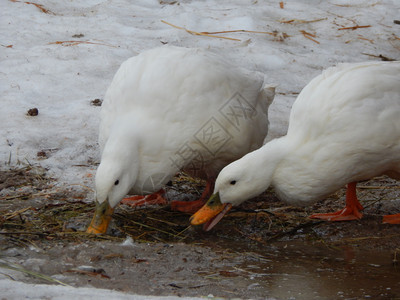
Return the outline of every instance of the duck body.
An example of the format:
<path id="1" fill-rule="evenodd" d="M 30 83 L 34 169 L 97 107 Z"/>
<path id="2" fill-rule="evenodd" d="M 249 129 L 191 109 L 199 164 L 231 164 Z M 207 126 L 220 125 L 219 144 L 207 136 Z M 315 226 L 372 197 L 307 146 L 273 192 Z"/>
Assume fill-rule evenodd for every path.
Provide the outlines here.
<path id="1" fill-rule="evenodd" d="M 124 148 L 123 141 L 129 139 L 135 143 L 132 148 L 139 148 L 135 158 L 124 162 L 133 164 L 132 168 L 137 169 L 137 176 L 129 192 L 133 194 L 150 193 L 156 191 L 171 179 L 179 170 L 183 169 L 196 176 L 205 179 L 209 176 L 216 176 L 224 166 L 261 146 L 268 130 L 267 109 L 274 95 L 270 90 L 268 95 L 263 93 L 263 78 L 256 73 L 248 74 L 226 63 L 217 55 L 206 50 L 181 48 L 168 46 L 149 50 L 124 62 L 116 74 L 106 94 L 101 113 L 99 142 L 103 155 L 102 160 L 108 160 L 109 155 L 113 161 L 118 145 Z M 248 116 L 236 108 L 237 120 L 229 118 L 229 108 L 234 109 L 241 100 L 248 110 Z M 224 105 L 228 106 L 225 114 Z"/>
<path id="2" fill-rule="evenodd" d="M 348 183 L 366 180 L 385 174 L 400 180 L 400 62 L 345 64 L 327 70 L 308 84 L 299 95 L 292 108 L 287 135 L 275 142 L 285 145 L 285 154 L 277 165 L 272 177 L 272 183 L 281 199 L 289 203 L 306 205 L 325 198 Z"/>
<path id="3" fill-rule="evenodd" d="M 212 51 L 165 46 L 146 51 L 125 61 L 119 69 L 106 93 L 101 112 L 99 142 L 102 153 L 101 161 L 96 174 L 96 197 L 99 204 L 106 202 L 112 207 L 118 204 L 126 194 L 148 194 L 159 190 L 180 170 L 184 170 L 193 176 L 213 181 L 218 173 L 224 166 L 261 146 L 267 134 L 268 128 L 268 108 L 274 96 L 274 88 L 265 86 L 263 75 L 246 71 L 231 65 Z"/>
<path id="4" fill-rule="evenodd" d="M 328 69 L 311 81 L 301 92 L 292 107 L 287 135 L 269 142 L 259 149 L 254 151 L 225 167 L 218 176 L 216 183 L 213 202 L 219 202 L 219 212 L 225 204 L 236 205 L 260 194 L 272 185 L 279 198 L 291 204 L 300 205 L 309 205 L 328 196 L 346 184 L 367 180 L 379 175 L 386 174 L 396 179 L 400 179 L 400 62 L 365 62 L 367 63 L 344 64 Z M 210 219 L 199 212 L 192 220 L 192 224 L 199 224 Z M 353 197 L 351 201 L 358 209 L 362 208 L 355 196 L 355 184 L 351 185 Z"/>

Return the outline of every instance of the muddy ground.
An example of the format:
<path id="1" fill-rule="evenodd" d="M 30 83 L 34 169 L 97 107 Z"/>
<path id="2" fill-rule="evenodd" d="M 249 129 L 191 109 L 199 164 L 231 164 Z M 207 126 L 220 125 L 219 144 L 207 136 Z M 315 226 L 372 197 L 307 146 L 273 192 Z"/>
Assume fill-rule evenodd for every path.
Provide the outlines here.
<path id="1" fill-rule="evenodd" d="M 382 215 L 400 212 L 400 183 L 385 177 L 359 184 L 358 195 L 365 208 L 363 220 L 333 223 L 311 220 L 307 217 L 310 213 L 333 211 L 344 207 L 344 188 L 322 202 L 306 208 L 290 207 L 279 201 L 271 190 L 233 210 L 210 232 L 204 232 L 201 227 L 189 226 L 189 215 L 171 211 L 169 206 L 145 207 L 134 209 L 121 205 L 117 208 L 108 235 L 97 237 L 84 233 L 94 211 L 92 187 L 80 189 L 63 186 L 46 175 L 46 171 L 37 166 L 3 168 L 0 172 L 0 276 L 31 283 L 64 284 L 74 286 L 90 286 L 149 295 L 206 296 L 212 297 L 266 299 L 400 299 L 400 225 L 381 224 Z M 195 199 L 201 192 L 203 184 L 180 173 L 166 189 L 168 199 Z"/>

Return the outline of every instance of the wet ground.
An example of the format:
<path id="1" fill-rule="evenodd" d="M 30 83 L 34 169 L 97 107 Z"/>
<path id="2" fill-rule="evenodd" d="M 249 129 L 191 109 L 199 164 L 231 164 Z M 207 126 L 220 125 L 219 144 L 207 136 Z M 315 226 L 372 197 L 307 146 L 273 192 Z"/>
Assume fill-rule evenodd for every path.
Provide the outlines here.
<path id="1" fill-rule="evenodd" d="M 87 189 L 55 187 L 57 182 L 47 177 L 45 171 L 38 168 L 27 167 L 0 171 L 0 275 L 24 282 L 91 286 L 150 295 L 209 296 L 229 298 L 276 299 L 400 299 L 400 225 L 380 224 L 383 214 L 399 212 L 400 184 L 385 177 L 359 184 L 358 195 L 365 208 L 363 219 L 359 221 L 332 223 L 309 220 L 307 216 L 313 212 L 333 211 L 344 205 L 344 189 L 324 201 L 306 209 L 287 206 L 279 201 L 271 190 L 233 210 L 211 232 L 205 232 L 200 228 L 189 226 L 188 215 L 171 211 L 169 207 L 149 207 L 134 209 L 121 205 L 116 211 L 108 235 L 96 238 L 84 232 L 92 216 L 94 206 L 91 202 L 93 194 Z M 176 199 L 195 199 L 202 187 L 201 183 L 180 174 L 167 189 L 167 197 Z"/>

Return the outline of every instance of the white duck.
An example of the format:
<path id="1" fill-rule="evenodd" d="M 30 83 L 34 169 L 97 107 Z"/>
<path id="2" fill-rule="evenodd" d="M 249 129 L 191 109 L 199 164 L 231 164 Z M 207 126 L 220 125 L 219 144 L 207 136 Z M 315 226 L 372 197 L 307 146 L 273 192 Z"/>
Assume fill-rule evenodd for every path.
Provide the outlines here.
<path id="1" fill-rule="evenodd" d="M 130 58 L 121 65 L 106 93 L 102 107 L 99 140 L 102 155 L 95 179 L 97 200 L 95 215 L 88 229 L 89 233 L 104 233 L 108 226 L 113 209 L 127 194 L 144 195 L 159 191 L 179 170 L 184 170 L 190 174 L 208 180 L 203 198 L 194 203 L 173 202 L 174 208 L 183 211 L 194 212 L 202 206 L 211 194 L 216 176 L 224 166 L 261 146 L 268 130 L 267 110 L 274 96 L 274 88 L 264 86 L 264 75 L 247 72 L 229 64 L 221 57 L 211 51 L 165 46 L 146 51 L 135 57 Z M 158 194 L 153 202 L 166 202 Z"/>
<path id="2" fill-rule="evenodd" d="M 335 68 L 330 68 L 312 80 L 301 92 L 292 107 L 287 135 L 271 141 L 259 149 L 230 164 L 223 169 L 216 180 L 214 194 L 203 208 L 192 217 L 192 224 L 201 224 L 207 222 L 205 229 L 210 230 L 231 207 L 260 194 L 272 185 L 279 198 L 291 204 L 307 205 L 326 197 L 348 183 L 346 208 L 336 213 L 314 215 L 311 217 L 332 220 L 347 220 L 361 218 L 361 205 L 356 198 L 356 182 L 367 180 L 379 175 L 386 174 L 395 179 L 400 179 L 400 62 L 366 62 L 353 64 L 343 64 Z M 383 217 L 385 223 L 400 223 L 400 214 Z"/>

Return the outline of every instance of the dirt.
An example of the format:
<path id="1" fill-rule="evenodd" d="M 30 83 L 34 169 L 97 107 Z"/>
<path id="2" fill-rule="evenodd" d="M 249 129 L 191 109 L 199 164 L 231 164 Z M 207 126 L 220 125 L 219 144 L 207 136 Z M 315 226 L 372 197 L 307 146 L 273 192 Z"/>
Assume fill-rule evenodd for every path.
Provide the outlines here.
<path id="1" fill-rule="evenodd" d="M 39 112 L 37 108 L 31 108 L 33 109 L 29 109 L 27 112 L 27 115 L 30 116 L 36 116 L 40 113 Z"/>
<path id="2" fill-rule="evenodd" d="M 90 103 L 92 106 L 101 106 L 103 101 L 104 100 L 98 99 L 93 99 L 95 100 L 91 100 Z"/>
<path id="3" fill-rule="evenodd" d="M 398 261 L 400 254 L 400 225 L 381 224 L 383 215 L 399 212 L 400 187 L 398 182 L 384 177 L 358 184 L 358 195 L 365 208 L 361 221 L 339 222 L 322 222 L 309 219 L 311 213 L 337 210 L 344 205 L 344 188 L 324 201 L 307 208 L 290 207 L 279 201 L 271 190 L 233 210 L 210 232 L 205 232 L 199 227 L 189 226 L 189 215 L 171 211 L 169 206 L 132 209 L 122 205 L 117 208 L 107 235 L 97 237 L 84 233 L 94 211 L 93 194 L 86 189 L 80 190 L 61 186 L 41 168 L 29 166 L 24 168 L 3 169 L 0 173 L 0 273 L 16 280 L 33 283 L 66 284 L 74 286 L 91 286 L 149 295 L 210 296 L 230 298 L 274 299 L 393 299 L 400 298 L 400 268 Z M 203 184 L 180 173 L 166 189 L 168 199 L 195 199 L 201 191 Z"/>

